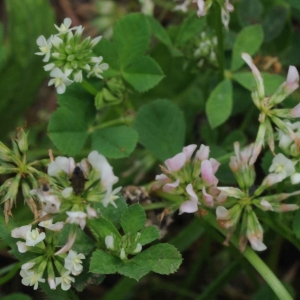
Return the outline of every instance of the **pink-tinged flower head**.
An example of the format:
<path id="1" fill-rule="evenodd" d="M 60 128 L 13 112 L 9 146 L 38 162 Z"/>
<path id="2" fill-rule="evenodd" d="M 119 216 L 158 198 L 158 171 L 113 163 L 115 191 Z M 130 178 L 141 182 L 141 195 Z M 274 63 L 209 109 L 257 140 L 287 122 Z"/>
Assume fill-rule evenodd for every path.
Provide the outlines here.
<path id="1" fill-rule="evenodd" d="M 289 94 L 291 93 L 299 87 L 299 74 L 295 66 L 290 66 L 288 72 L 287 79 L 284 85 L 285 90 L 287 94 Z"/>
<path id="2" fill-rule="evenodd" d="M 186 155 L 184 153 L 180 153 L 171 158 L 166 160 L 165 163 L 165 164 L 170 172 L 174 172 L 178 171 L 184 166 L 186 159 Z"/>
<path id="3" fill-rule="evenodd" d="M 201 162 L 201 176 L 204 182 L 209 185 L 217 185 L 218 181 L 218 180 L 214 175 L 213 168 L 211 163 L 209 160 L 205 160 Z"/>
<path id="4" fill-rule="evenodd" d="M 191 157 L 193 153 L 197 147 L 197 145 L 196 144 L 192 144 L 183 148 L 183 153 L 185 154 L 186 158 L 186 162 L 190 161 Z"/>
<path id="5" fill-rule="evenodd" d="M 209 150 L 210 152 L 209 146 L 204 146 L 206 145 L 201 144 L 200 148 L 196 153 L 195 160 L 201 160 L 199 161 L 207 160 L 209 157 Z"/>
<path id="6" fill-rule="evenodd" d="M 174 188 L 175 190 L 177 186 L 178 187 L 180 183 L 180 179 L 177 179 L 176 181 L 172 183 L 168 183 L 163 186 L 163 191 L 169 193 L 173 192 Z"/>

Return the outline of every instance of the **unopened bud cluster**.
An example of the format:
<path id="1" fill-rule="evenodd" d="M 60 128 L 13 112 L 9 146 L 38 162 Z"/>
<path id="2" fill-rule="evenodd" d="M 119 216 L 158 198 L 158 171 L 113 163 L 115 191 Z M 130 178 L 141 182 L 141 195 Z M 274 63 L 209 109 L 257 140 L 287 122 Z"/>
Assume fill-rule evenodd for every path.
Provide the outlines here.
<path id="1" fill-rule="evenodd" d="M 214 199 L 220 193 L 216 186 L 218 184 L 218 180 L 215 176 L 216 173 L 220 164 L 219 162 L 212 158 L 209 159 L 209 147 L 207 146 L 201 145 L 199 150 L 197 150 L 193 159 L 192 156 L 198 145 L 190 145 L 183 148 L 183 151 L 172 158 L 166 160 L 165 163 L 166 167 L 161 167 L 163 174 L 156 176 L 156 180 L 158 180 L 163 191 L 169 193 L 184 196 L 184 202 L 179 204 L 180 214 L 185 213 L 192 213 L 198 211 L 198 205 L 202 205 L 210 207 L 214 207 Z"/>
<path id="2" fill-rule="evenodd" d="M 58 33 L 47 39 L 43 36 L 38 37 L 37 41 L 40 51 L 35 54 L 44 56 L 43 62 L 49 63 L 44 66 L 45 71 L 49 71 L 52 78 L 47 85 L 55 85 L 58 94 L 63 94 L 65 91 L 67 86 L 75 82 L 82 82 L 83 78 L 83 71 L 87 72 L 87 77 L 94 76 L 102 79 L 103 78 L 101 74 L 109 67 L 107 63 L 103 63 L 103 56 L 97 57 L 93 54 L 93 49 L 97 43 L 101 40 L 101 36 L 92 39 L 89 37 L 81 41 L 82 34 L 84 29 L 81 25 L 70 28 L 71 24 L 71 19 L 65 18 L 63 23 L 59 27 L 55 25 Z"/>
<path id="3" fill-rule="evenodd" d="M 116 236 L 113 234 L 109 235 L 105 237 L 105 244 L 110 253 L 118 257 L 123 260 L 127 260 L 128 259 L 128 255 L 135 255 L 141 252 L 142 250 L 142 246 L 139 242 L 140 236 L 141 238 L 141 233 L 137 232 L 139 233 L 134 234 L 128 233 L 121 237 L 120 236 Z"/>
<path id="4" fill-rule="evenodd" d="M 38 179 L 41 173 L 33 166 L 38 162 L 28 163 L 27 160 L 27 155 L 28 145 L 27 134 L 23 128 L 18 128 L 15 137 L 12 138 L 12 149 L 10 149 L 1 142 L 0 143 L 0 174 L 9 174 L 13 176 L 9 178 L 0 186 L 1 204 L 5 204 L 4 214 L 5 213 L 6 222 L 8 222 L 8 217 L 12 216 L 11 209 L 16 202 L 18 192 L 21 187 L 23 198 L 37 218 L 37 207 L 30 193 L 30 189 L 38 187 Z"/>

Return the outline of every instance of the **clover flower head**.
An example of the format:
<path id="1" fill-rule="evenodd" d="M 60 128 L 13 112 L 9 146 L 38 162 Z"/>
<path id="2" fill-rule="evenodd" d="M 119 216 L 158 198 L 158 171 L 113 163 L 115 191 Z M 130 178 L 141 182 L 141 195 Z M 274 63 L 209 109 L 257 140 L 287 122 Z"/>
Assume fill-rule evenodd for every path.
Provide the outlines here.
<path id="1" fill-rule="evenodd" d="M 65 259 L 64 267 L 74 275 L 78 275 L 82 272 L 83 268 L 82 263 L 82 259 L 85 259 L 85 256 L 81 253 L 77 253 L 76 251 L 70 250 L 66 258 Z"/>
<path id="2" fill-rule="evenodd" d="M 61 277 L 57 277 L 56 276 L 55 281 L 57 287 L 60 283 L 61 285 L 61 289 L 65 291 L 70 289 L 71 287 L 71 283 L 75 281 L 75 279 L 71 276 L 70 275 L 71 272 L 69 271 L 67 271 L 62 274 L 61 273 Z"/>
<path id="3" fill-rule="evenodd" d="M 38 283 L 40 282 L 44 283 L 45 281 L 46 280 L 42 278 L 43 273 L 36 273 L 33 271 L 27 271 L 22 269 L 20 272 L 20 276 L 21 275 L 23 279 L 22 280 L 22 284 L 26 286 L 33 286 L 35 291 L 38 287 Z"/>
<path id="4" fill-rule="evenodd" d="M 45 37 L 41 35 L 41 36 L 38 37 L 37 42 L 38 47 L 39 45 L 40 52 L 35 53 L 36 55 L 45 56 L 43 60 L 44 62 L 48 62 L 50 58 L 51 53 L 52 43 L 53 36 L 51 36 L 47 41 Z"/>

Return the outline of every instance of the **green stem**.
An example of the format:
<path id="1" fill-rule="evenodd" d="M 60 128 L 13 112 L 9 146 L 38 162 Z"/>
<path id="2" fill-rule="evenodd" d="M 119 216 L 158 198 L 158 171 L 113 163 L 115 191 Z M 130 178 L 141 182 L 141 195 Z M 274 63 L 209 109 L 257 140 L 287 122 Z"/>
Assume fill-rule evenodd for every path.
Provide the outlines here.
<path id="1" fill-rule="evenodd" d="M 264 262 L 251 248 L 247 247 L 243 254 L 243 255 L 251 264 L 264 279 L 280 300 L 281 299 L 288 300 L 292 300 L 291 296 L 281 282 Z M 209 214 L 204 217 L 205 220 L 219 231 L 224 235 L 226 235 L 226 232 L 224 230 L 220 229 L 215 219 L 215 217 L 210 211 Z M 235 237 L 231 237 L 231 243 L 238 249 L 238 239 Z"/>
<path id="2" fill-rule="evenodd" d="M 217 48 L 218 56 L 218 60 L 220 72 L 220 80 L 224 79 L 225 62 L 224 53 L 224 46 L 223 29 L 222 18 L 221 13 L 222 15 L 222 9 L 219 3 L 215 2 L 212 8 L 214 13 L 215 21 L 215 27 L 218 43 L 218 50 Z"/>
<path id="3" fill-rule="evenodd" d="M 156 202 L 158 203 L 154 203 L 144 206 L 143 207 L 145 211 L 157 209 L 169 207 L 170 205 L 170 203 L 160 202 Z"/>
<path id="4" fill-rule="evenodd" d="M 129 117 L 123 117 L 113 120 L 108 121 L 92 127 L 89 130 L 89 132 L 92 132 L 96 130 L 96 129 L 100 129 L 113 126 L 115 125 L 119 125 L 124 124 L 128 125 L 132 123 L 133 123 L 134 119 L 132 116 L 127 116 Z"/>
<path id="5" fill-rule="evenodd" d="M 81 83 L 81 84 L 87 92 L 89 92 L 91 95 L 96 96 L 98 92 L 98 90 L 92 85 L 87 81 L 84 78 L 82 82 Z"/>

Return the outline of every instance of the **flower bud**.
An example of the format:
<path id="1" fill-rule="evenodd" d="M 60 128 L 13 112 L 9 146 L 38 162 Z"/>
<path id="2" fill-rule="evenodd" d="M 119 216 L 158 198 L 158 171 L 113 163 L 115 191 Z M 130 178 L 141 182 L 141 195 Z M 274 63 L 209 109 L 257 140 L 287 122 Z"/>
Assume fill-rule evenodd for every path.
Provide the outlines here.
<path id="1" fill-rule="evenodd" d="M 127 259 L 127 256 L 123 247 L 120 252 L 120 259 L 124 260 Z"/>
<path id="2" fill-rule="evenodd" d="M 137 243 L 136 247 L 133 252 L 135 254 L 137 254 L 141 252 L 142 250 L 142 245 L 139 243 Z"/>
<path id="3" fill-rule="evenodd" d="M 112 250 L 114 250 L 114 239 L 112 235 L 109 235 L 105 237 L 105 244 L 107 248 L 107 249 Z"/>
<path id="4" fill-rule="evenodd" d="M 22 152 L 20 153 L 24 153 L 28 151 L 28 142 L 27 137 L 28 133 L 24 133 L 26 132 L 21 128 L 19 130 L 18 128 L 17 137 L 17 142 L 19 149 Z"/>

